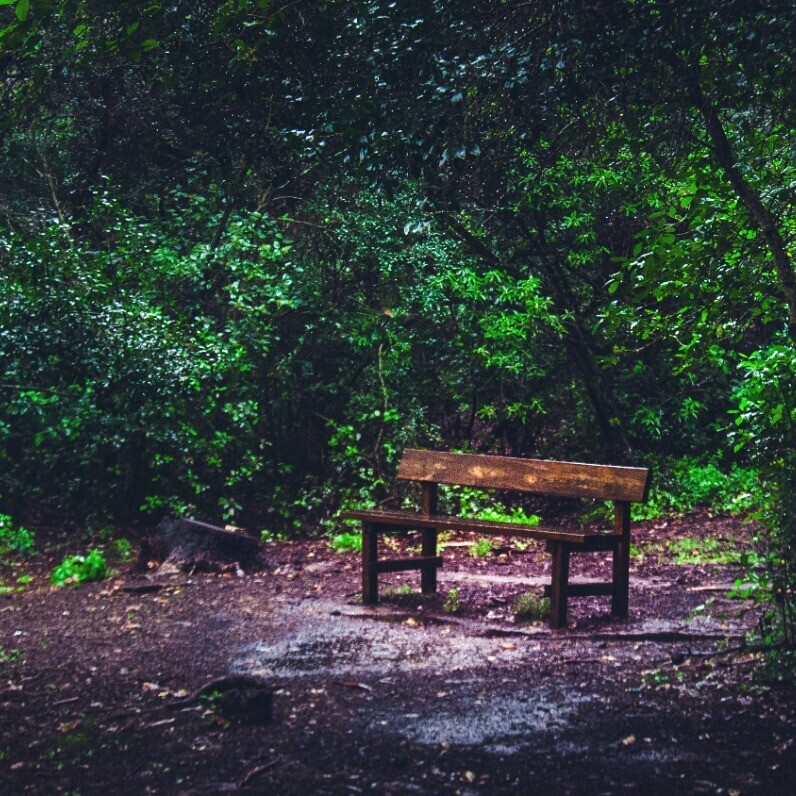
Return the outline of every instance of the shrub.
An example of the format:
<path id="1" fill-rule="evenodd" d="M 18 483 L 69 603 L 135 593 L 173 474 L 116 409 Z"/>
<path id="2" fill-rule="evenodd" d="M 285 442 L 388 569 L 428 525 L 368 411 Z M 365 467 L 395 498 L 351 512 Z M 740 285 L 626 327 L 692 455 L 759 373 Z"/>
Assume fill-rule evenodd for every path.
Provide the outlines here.
<path id="1" fill-rule="evenodd" d="M 360 552 L 362 548 L 362 539 L 361 535 L 350 533 L 342 533 L 333 537 L 329 542 L 329 547 L 338 552 Z"/>
<path id="2" fill-rule="evenodd" d="M 654 465 L 654 474 L 650 496 L 646 504 L 634 504 L 632 510 L 633 520 L 652 519 L 667 515 L 678 514 L 702 507 L 718 512 L 728 512 L 737 513 L 747 511 L 759 504 L 761 496 L 758 470 L 733 464 L 730 468 L 722 468 L 717 462 L 702 462 L 694 458 L 687 457 L 679 460 L 664 459 Z"/>
<path id="3" fill-rule="evenodd" d="M 111 542 L 110 549 L 112 556 L 119 561 L 126 561 L 132 556 L 132 546 L 129 540 L 125 538 L 120 538 Z"/>
<path id="4" fill-rule="evenodd" d="M 760 630 L 761 641 L 772 648 L 767 665 L 771 673 L 796 681 L 796 527 L 796 448 L 793 443 L 796 432 L 796 351 L 789 340 L 783 339 L 780 343 L 752 353 L 741 361 L 739 383 L 734 395 L 736 416 L 735 450 L 744 450 L 761 472 L 763 498 L 758 516 L 768 528 L 758 541 L 760 551 L 742 558 L 750 588 L 744 593 L 768 609 Z"/>
<path id="5" fill-rule="evenodd" d="M 492 540 L 486 538 L 482 538 L 468 548 L 468 554 L 473 557 L 485 557 L 492 553 L 495 548 Z"/>
<path id="6" fill-rule="evenodd" d="M 507 522 L 534 526 L 538 526 L 541 520 L 539 516 L 534 514 L 528 515 L 520 508 L 516 508 L 509 511 L 502 511 L 497 508 L 488 508 L 481 511 L 477 514 L 477 518 L 483 520 L 499 522 Z"/>
<path id="7" fill-rule="evenodd" d="M 21 526 L 15 524 L 11 516 L 4 514 L 0 514 L 0 555 L 11 553 L 32 553 L 35 541 L 33 532 Z"/>
<path id="8" fill-rule="evenodd" d="M 462 605 L 458 594 L 458 590 L 454 588 L 451 588 L 448 593 L 443 608 L 446 613 L 451 614 L 457 614 L 461 609 Z"/>
<path id="9" fill-rule="evenodd" d="M 76 586 L 89 581 L 100 581 L 105 579 L 108 574 L 107 562 L 101 553 L 97 550 L 90 550 L 87 555 L 75 555 L 65 557 L 61 564 L 54 569 L 49 580 L 52 584 L 59 587 L 68 584 Z"/>
<path id="10" fill-rule="evenodd" d="M 515 601 L 513 608 L 515 619 L 535 622 L 544 620 L 550 617 L 550 599 L 546 597 L 542 597 L 535 593 L 531 592 L 520 594 Z"/>

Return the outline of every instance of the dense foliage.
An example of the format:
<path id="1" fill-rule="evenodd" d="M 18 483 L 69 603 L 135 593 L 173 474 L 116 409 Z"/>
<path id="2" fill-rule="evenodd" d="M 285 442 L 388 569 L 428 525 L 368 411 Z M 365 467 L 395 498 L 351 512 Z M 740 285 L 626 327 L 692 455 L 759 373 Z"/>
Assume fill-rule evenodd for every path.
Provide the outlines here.
<path id="1" fill-rule="evenodd" d="M 0 492 L 11 515 L 32 510 L 128 520 L 142 511 L 183 511 L 277 530 L 330 519 L 341 505 L 385 499 L 396 454 L 408 444 L 663 465 L 659 510 L 677 509 L 678 495 L 739 508 L 761 501 L 771 530 L 761 591 L 780 599 L 782 627 L 793 641 L 796 387 L 796 279 L 792 260 L 796 226 L 796 105 L 793 80 L 796 10 L 784 0 L 757 6 L 741 0 L 499 2 L 274 2 L 267 0 L 109 2 L 0 0 L 0 296 Z"/>

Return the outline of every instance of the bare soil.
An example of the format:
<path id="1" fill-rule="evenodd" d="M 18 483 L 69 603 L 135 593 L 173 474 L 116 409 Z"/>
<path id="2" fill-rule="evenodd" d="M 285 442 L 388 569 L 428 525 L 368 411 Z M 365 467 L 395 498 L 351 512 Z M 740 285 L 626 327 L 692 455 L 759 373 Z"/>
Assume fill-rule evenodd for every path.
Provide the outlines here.
<path id="1" fill-rule="evenodd" d="M 747 545 L 752 527 L 738 518 L 699 516 L 636 524 L 633 534 L 640 553 L 631 561 L 631 616 L 625 621 L 610 618 L 608 598 L 572 599 L 570 627 L 553 633 L 544 624 L 515 622 L 512 607 L 519 593 L 540 589 L 549 577 L 549 556 L 535 543 L 521 551 L 509 542 L 483 559 L 469 556 L 466 536 L 449 540 L 437 596 L 421 598 L 417 571 L 380 578 L 382 602 L 373 609 L 359 604 L 359 557 L 330 550 L 324 540 L 267 545 L 269 570 L 253 576 L 201 574 L 143 575 L 122 564 L 111 580 L 76 588 L 51 588 L 46 577 L 65 551 L 48 552 L 0 575 L 7 584 L 27 572 L 34 580 L 0 602 L 0 793 L 156 794 L 255 793 L 284 794 L 665 793 L 792 794 L 796 777 L 796 693 L 788 684 L 760 679 L 758 654 L 743 643 L 759 618 L 750 602 L 727 598 L 728 587 L 741 572 L 732 564 L 706 561 L 710 550 L 690 554 L 694 563 L 676 563 L 672 544 L 684 538 L 719 539 L 728 547 Z M 244 674 L 262 677 L 274 686 L 274 721 L 267 725 L 245 724 L 222 715 L 213 697 L 184 701 L 211 678 Z M 605 555 L 575 556 L 574 580 L 609 570 Z M 401 555 L 414 540 L 398 537 L 393 543 Z"/>

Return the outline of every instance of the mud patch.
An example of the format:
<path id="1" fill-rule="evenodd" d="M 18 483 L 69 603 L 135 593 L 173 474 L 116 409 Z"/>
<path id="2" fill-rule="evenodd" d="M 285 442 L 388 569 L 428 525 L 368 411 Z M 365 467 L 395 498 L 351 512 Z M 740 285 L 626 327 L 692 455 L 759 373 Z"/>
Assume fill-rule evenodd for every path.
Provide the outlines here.
<path id="1" fill-rule="evenodd" d="M 572 725 L 581 705 L 591 699 L 570 689 L 547 689 L 527 695 L 508 695 L 485 697 L 468 697 L 461 694 L 480 688 L 476 680 L 456 686 L 457 698 L 450 708 L 442 708 L 432 715 L 406 714 L 401 716 L 377 715 L 371 725 L 373 731 L 382 730 L 389 724 L 394 732 L 415 743 L 445 748 L 456 747 L 478 747 L 481 752 L 504 755 L 549 745 L 562 730 Z"/>
<path id="2" fill-rule="evenodd" d="M 321 673 L 327 676 L 356 675 L 366 671 L 368 675 L 382 675 L 444 669 L 453 672 L 522 661 L 530 645 L 506 645 L 489 638 L 474 638 L 459 627 L 413 615 L 401 616 L 389 612 L 347 615 L 340 611 L 340 604 L 317 600 L 312 609 L 286 604 L 280 606 L 279 636 L 240 647 L 232 666 L 235 672 L 263 676 L 290 677 Z"/>

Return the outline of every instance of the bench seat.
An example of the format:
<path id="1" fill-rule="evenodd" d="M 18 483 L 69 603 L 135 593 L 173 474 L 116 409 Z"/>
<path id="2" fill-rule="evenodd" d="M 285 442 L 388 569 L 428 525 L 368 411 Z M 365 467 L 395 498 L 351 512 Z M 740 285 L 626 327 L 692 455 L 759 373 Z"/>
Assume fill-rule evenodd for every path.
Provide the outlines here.
<path id="1" fill-rule="evenodd" d="M 340 516 L 344 519 L 357 520 L 363 523 L 391 526 L 393 530 L 417 530 L 428 528 L 443 532 L 448 531 L 473 532 L 479 534 L 562 542 L 585 546 L 589 550 L 612 550 L 622 537 L 609 532 L 575 532 L 515 523 L 462 518 L 454 515 L 425 515 L 421 513 L 409 511 L 392 511 L 364 510 L 345 512 Z"/>

